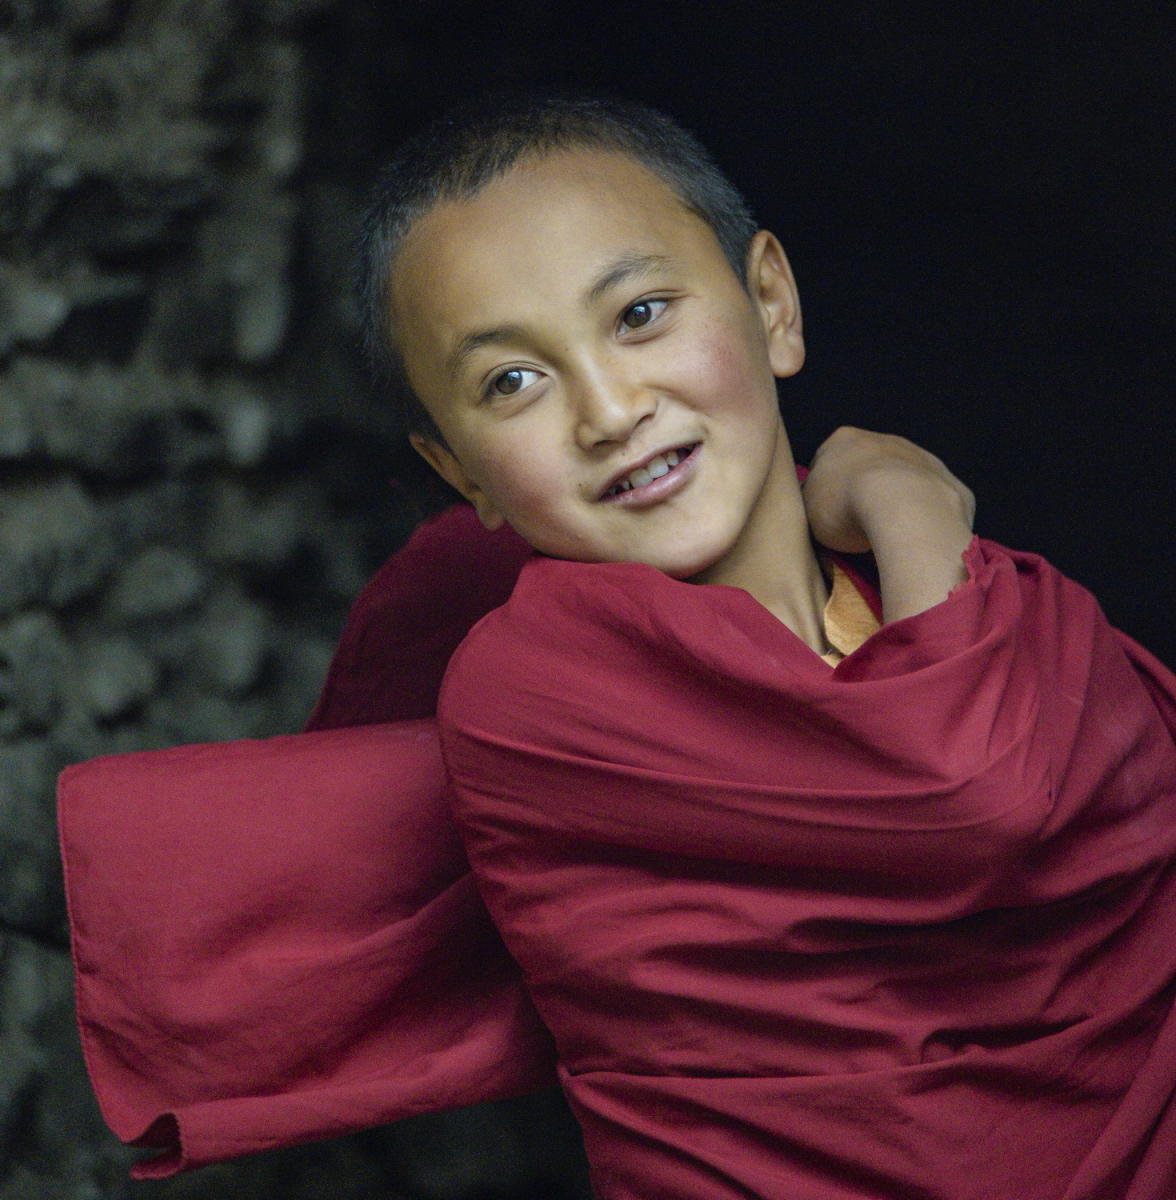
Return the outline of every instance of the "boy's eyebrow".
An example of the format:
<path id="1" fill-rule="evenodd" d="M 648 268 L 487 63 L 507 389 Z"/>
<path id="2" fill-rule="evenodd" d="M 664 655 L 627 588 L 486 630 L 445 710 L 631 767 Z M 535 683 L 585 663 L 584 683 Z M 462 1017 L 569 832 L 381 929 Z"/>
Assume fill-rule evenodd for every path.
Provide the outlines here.
<path id="1" fill-rule="evenodd" d="M 585 293 L 583 301 L 584 306 L 588 308 L 612 288 L 623 282 L 661 270 L 671 265 L 672 261 L 669 257 L 655 254 L 630 253 L 621 256 L 605 268 L 592 283 Z"/>
<path id="2" fill-rule="evenodd" d="M 608 264 L 597 276 L 585 291 L 582 302 L 584 307 L 589 307 L 618 284 L 662 270 L 672 265 L 673 260 L 666 255 L 634 253 L 625 254 Z M 451 378 L 456 376 L 467 359 L 480 347 L 522 339 L 523 331 L 517 326 L 505 325 L 468 334 L 461 339 L 446 360 L 447 372 Z"/>
<path id="3" fill-rule="evenodd" d="M 467 359 L 478 349 L 485 345 L 491 345 L 519 339 L 523 332 L 516 326 L 501 326 L 466 335 L 458 343 L 446 360 L 446 368 L 450 378 L 455 377 Z"/>

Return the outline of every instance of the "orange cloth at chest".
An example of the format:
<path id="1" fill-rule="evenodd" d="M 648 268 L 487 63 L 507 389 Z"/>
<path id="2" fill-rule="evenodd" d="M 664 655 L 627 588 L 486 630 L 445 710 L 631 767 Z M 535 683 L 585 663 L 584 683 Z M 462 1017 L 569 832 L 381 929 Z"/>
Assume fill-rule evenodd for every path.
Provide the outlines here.
<path id="1" fill-rule="evenodd" d="M 842 659 L 862 646 L 866 640 L 881 628 L 881 622 L 874 608 L 846 570 L 838 561 L 832 560 L 829 566 L 831 580 L 829 597 L 824 608 L 823 617 L 825 635 L 831 649 L 821 656 L 830 666 L 836 666 Z"/>

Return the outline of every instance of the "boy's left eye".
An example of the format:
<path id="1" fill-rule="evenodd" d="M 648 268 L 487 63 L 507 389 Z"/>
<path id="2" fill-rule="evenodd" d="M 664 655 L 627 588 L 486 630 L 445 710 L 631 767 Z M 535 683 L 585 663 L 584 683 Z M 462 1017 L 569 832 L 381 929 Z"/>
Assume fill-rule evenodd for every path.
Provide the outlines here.
<path id="1" fill-rule="evenodd" d="M 533 383 L 538 376 L 536 371 L 524 368 L 510 368 L 493 377 L 489 385 L 489 390 L 493 395 L 502 396 L 514 395 Z"/>
<path id="2" fill-rule="evenodd" d="M 659 317 L 669 302 L 663 299 L 641 300 L 631 305 L 622 313 L 621 322 L 627 329 L 639 329 L 651 323 Z"/>

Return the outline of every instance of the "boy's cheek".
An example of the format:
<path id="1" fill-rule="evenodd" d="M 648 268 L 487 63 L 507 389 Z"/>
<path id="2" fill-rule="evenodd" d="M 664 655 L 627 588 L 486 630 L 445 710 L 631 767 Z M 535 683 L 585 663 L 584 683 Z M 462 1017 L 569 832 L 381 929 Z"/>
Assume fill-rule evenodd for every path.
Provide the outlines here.
<path id="1" fill-rule="evenodd" d="M 707 408 L 721 409 L 753 407 L 759 391 L 763 389 L 765 377 L 770 378 L 770 372 L 766 365 L 763 372 L 752 372 L 745 347 L 721 331 L 713 330 L 696 340 L 691 351 L 677 359 L 682 377 L 687 380 Z"/>
<path id="2" fill-rule="evenodd" d="M 494 501 L 508 522 L 514 525 L 550 506 L 554 499 L 554 488 L 563 474 L 556 472 L 538 456 L 527 448 L 522 439 L 502 439 L 502 441 L 484 448 L 475 467 L 482 482 L 481 487 Z"/>

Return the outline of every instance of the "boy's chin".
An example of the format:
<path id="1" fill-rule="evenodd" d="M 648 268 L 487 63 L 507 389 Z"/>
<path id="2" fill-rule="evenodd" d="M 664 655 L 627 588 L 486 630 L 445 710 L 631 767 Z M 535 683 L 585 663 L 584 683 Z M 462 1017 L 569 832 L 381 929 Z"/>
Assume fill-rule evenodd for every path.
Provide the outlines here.
<path id="1" fill-rule="evenodd" d="M 547 550 L 533 546 L 535 553 L 543 557 L 564 561 L 596 565 L 627 563 L 648 566 L 674 579 L 687 582 L 704 581 L 698 577 L 704 576 L 717 560 L 706 558 L 699 562 L 692 561 L 684 562 L 662 558 L 656 555 L 642 556 L 609 555 L 581 556 Z"/>
<path id="2" fill-rule="evenodd" d="M 641 561 L 673 579 L 688 582 L 705 582 L 709 573 L 721 562 L 723 555 L 719 553 L 702 555 L 636 558 L 630 561 Z"/>
<path id="3" fill-rule="evenodd" d="M 674 579 L 690 582 L 705 582 L 704 576 L 722 563 L 731 548 L 721 535 L 702 538 L 682 538 L 679 544 L 669 547 L 653 545 L 647 547 L 595 545 L 576 545 L 574 541 L 547 537 L 530 537 L 516 528 L 516 532 L 527 541 L 538 555 L 552 559 L 589 564 L 636 563 L 649 566 Z"/>

